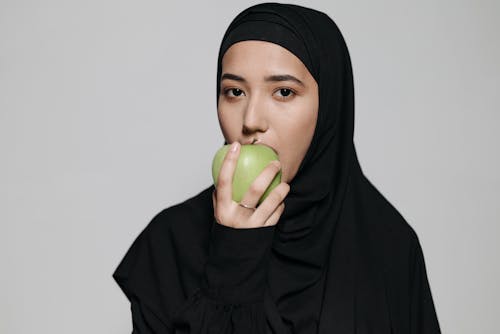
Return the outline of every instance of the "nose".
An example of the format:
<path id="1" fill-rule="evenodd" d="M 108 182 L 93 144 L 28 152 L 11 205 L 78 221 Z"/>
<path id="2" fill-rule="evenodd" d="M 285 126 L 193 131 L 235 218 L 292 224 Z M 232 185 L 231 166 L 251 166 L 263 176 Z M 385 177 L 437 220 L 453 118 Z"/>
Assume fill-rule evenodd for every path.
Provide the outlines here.
<path id="1" fill-rule="evenodd" d="M 259 96 L 255 95 L 248 99 L 248 103 L 245 110 L 243 122 L 243 127 L 242 131 L 244 135 L 251 135 L 257 132 L 263 132 L 267 131 L 268 127 L 266 116 L 266 109 L 262 100 Z"/>

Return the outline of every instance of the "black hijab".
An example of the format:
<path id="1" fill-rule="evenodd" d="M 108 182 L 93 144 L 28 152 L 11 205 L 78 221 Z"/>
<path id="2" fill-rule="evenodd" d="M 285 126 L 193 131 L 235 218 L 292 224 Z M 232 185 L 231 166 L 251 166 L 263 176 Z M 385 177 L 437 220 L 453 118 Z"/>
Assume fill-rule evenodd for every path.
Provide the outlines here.
<path id="1" fill-rule="evenodd" d="M 335 23 L 324 13 L 296 5 L 273 3 L 264 3 L 247 8 L 232 21 L 223 38 L 218 57 L 217 80 L 217 98 L 219 94 L 222 57 L 227 49 L 236 42 L 246 40 L 261 40 L 278 44 L 295 54 L 305 65 L 318 84 L 319 94 L 319 106 L 317 123 L 312 141 L 295 177 L 290 183 L 290 191 L 285 200 L 285 209 L 276 227 L 270 250 L 265 298 L 265 313 L 269 329 L 278 333 L 440 333 L 426 274 L 424 259 L 416 233 L 398 212 L 364 176 L 358 161 L 353 140 L 354 122 L 354 89 L 350 57 L 344 38 Z M 162 299 L 152 292 L 143 292 L 142 297 L 151 299 L 149 308 L 168 309 L 188 295 L 174 297 L 161 292 Z M 115 274 L 115 278 L 130 298 L 133 288 L 130 283 L 131 259 L 123 261 Z M 208 215 L 213 213 L 211 202 L 212 185 L 197 197 Z M 178 232 L 177 240 L 193 238 L 188 232 Z M 165 246 L 178 257 L 179 251 L 176 246 Z M 200 236 L 199 241 L 206 251 L 206 240 Z M 202 266 L 203 256 L 196 255 L 197 262 Z M 161 275 L 165 282 L 170 280 L 167 272 Z M 194 200 L 189 200 L 191 207 L 199 206 Z M 143 271 L 159 271 L 149 267 Z M 142 276 L 135 282 L 145 281 Z"/>
<path id="2" fill-rule="evenodd" d="M 305 331 L 316 324 L 319 320 L 323 292 L 325 275 L 331 255 L 329 250 L 337 225 L 351 174 L 358 173 L 359 167 L 353 142 L 354 118 L 354 92 L 351 65 L 348 51 L 342 35 L 333 21 L 323 13 L 302 7 L 275 3 L 265 3 L 248 8 L 238 15 L 231 23 L 224 36 L 218 58 L 217 85 L 217 98 L 219 93 L 222 59 L 225 52 L 232 44 L 245 40 L 260 40 L 279 44 L 297 56 L 305 65 L 318 84 L 319 94 L 319 107 L 317 124 L 310 146 L 290 186 L 290 191 L 285 200 L 285 209 L 277 226 L 269 271 L 270 296 L 277 302 L 279 314 L 288 314 L 283 318 L 292 323 L 302 323 Z"/>

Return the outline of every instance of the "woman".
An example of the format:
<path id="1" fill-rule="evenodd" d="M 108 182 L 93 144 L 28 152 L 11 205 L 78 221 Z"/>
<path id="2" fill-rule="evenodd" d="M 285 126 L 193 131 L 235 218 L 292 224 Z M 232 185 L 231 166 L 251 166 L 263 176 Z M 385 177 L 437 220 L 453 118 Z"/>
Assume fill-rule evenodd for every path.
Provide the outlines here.
<path id="1" fill-rule="evenodd" d="M 260 206 L 254 206 L 278 170 L 272 163 L 263 171 L 239 204 L 231 200 L 230 182 L 239 148 L 225 157 L 217 187 L 210 186 L 194 197 L 158 213 L 136 239 L 113 275 L 131 303 L 134 333 L 440 333 L 426 272 L 423 255 L 417 235 L 398 212 L 364 176 L 359 165 L 353 141 L 354 113 L 354 91 L 350 57 L 342 35 L 333 21 L 324 13 L 294 5 L 267 3 L 247 8 L 233 20 L 225 34 L 219 52 L 217 78 L 217 102 L 220 125 L 227 143 L 268 145 L 276 150 L 280 158 L 283 181 Z"/>

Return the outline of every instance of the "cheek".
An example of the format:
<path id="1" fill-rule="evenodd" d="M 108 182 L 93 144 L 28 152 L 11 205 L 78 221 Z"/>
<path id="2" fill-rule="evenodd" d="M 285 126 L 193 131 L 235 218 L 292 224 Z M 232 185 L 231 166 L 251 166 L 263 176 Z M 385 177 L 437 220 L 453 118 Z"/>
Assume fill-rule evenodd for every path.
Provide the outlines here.
<path id="1" fill-rule="evenodd" d="M 283 171 L 288 179 L 293 178 L 305 155 L 308 149 L 314 133 L 316 122 L 317 112 L 310 110 L 311 106 L 309 103 L 308 108 L 298 108 L 296 113 L 294 113 L 291 117 L 281 121 L 279 128 L 279 135 L 283 166 Z"/>
<path id="2" fill-rule="evenodd" d="M 311 138 L 314 132 L 316 122 L 316 118 L 314 113 L 306 109 L 302 108 L 288 118 L 281 121 L 277 126 L 280 132 L 280 137 L 283 142 L 283 147 L 289 151 L 297 154 L 302 151 L 307 150 Z"/>
<path id="3" fill-rule="evenodd" d="M 222 107 L 219 107 L 218 113 L 219 123 L 224 136 L 227 141 L 231 142 L 236 139 L 238 135 L 238 131 L 241 127 L 241 120 L 238 118 L 236 113 L 232 113 L 228 110 L 226 110 Z"/>

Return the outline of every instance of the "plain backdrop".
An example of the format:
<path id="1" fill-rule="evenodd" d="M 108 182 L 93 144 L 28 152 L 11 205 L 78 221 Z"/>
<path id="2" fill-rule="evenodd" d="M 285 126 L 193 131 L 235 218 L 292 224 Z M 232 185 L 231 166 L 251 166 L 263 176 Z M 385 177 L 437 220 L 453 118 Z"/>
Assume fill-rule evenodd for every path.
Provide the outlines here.
<path id="1" fill-rule="evenodd" d="M 213 155 L 223 142 L 216 114 L 216 59 L 223 33 L 235 15 L 256 1 L 133 1 L 101 0 L 0 1 L 0 334 L 43 333 L 131 333 L 132 325 L 128 300 L 110 276 L 135 238 L 157 212 L 193 196 L 212 183 L 210 169 Z M 376 1 L 325 1 L 292 2 L 324 11 L 337 23 L 348 45 L 353 65 L 355 90 L 355 143 L 363 172 L 416 230 L 423 248 L 430 285 L 443 333 L 493 333 L 498 331 L 499 302 L 500 170 L 499 146 L 500 46 L 500 2 L 474 0 Z"/>

